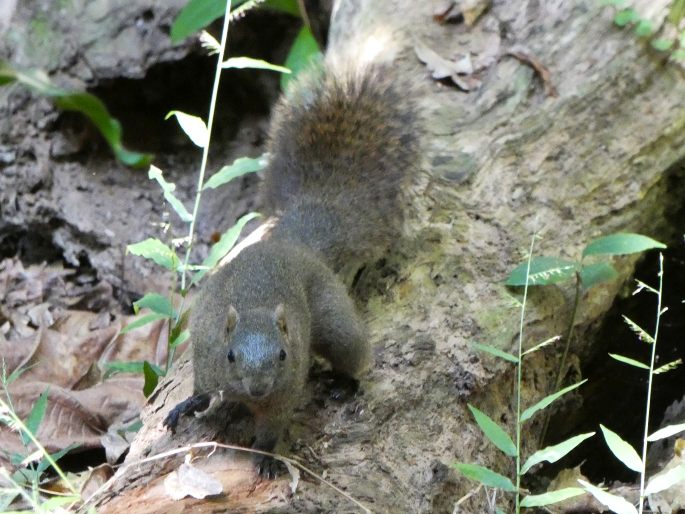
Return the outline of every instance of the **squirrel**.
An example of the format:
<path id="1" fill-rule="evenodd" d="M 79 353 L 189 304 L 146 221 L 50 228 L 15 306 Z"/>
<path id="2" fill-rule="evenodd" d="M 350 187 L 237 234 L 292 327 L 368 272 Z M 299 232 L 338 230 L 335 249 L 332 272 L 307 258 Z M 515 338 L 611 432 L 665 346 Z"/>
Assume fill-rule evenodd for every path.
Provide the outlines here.
<path id="1" fill-rule="evenodd" d="M 270 127 L 268 149 L 270 156 L 261 190 L 267 212 L 278 219 L 267 239 L 246 247 L 231 261 L 208 278 L 196 300 L 190 320 L 190 331 L 193 341 L 194 395 L 174 408 L 163 422 L 173 433 L 181 416 L 207 409 L 212 394 L 222 391 L 225 399 L 245 404 L 255 417 L 255 435 L 252 449 L 272 452 L 302 395 L 313 353 L 328 359 L 334 373 L 355 381 L 370 363 L 371 351 L 363 322 L 340 274 L 344 268 L 377 260 L 399 234 L 402 220 L 401 187 L 416 159 L 415 113 L 405 92 L 396 85 L 388 67 L 367 66 L 351 71 L 343 67 L 342 71 L 329 64 L 295 80 L 276 106 Z M 273 478 L 277 472 L 277 462 L 256 452 L 253 458 L 261 477 Z"/>

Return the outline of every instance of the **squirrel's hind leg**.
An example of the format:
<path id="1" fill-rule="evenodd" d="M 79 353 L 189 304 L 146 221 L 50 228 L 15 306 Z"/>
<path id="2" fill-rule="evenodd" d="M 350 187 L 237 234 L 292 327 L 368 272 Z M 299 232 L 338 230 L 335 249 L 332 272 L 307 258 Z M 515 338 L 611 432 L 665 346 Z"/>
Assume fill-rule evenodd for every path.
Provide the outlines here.
<path id="1" fill-rule="evenodd" d="M 342 283 L 336 280 L 326 282 L 326 287 L 322 288 L 314 294 L 311 303 L 313 325 L 312 330 L 313 351 L 329 360 L 334 373 L 340 374 L 354 379 L 367 368 L 370 360 L 370 348 L 363 323 L 358 314 L 355 306 Z"/>

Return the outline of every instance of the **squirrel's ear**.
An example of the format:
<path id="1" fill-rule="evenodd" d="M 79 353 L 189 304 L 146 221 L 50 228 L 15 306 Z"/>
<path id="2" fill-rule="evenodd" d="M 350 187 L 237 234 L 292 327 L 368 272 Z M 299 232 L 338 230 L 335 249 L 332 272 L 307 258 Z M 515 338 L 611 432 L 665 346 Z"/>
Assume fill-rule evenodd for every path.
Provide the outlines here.
<path id="1" fill-rule="evenodd" d="M 238 314 L 235 308 L 231 305 L 230 306 L 229 304 L 226 330 L 230 332 L 236 326 L 237 322 Z"/>
<path id="2" fill-rule="evenodd" d="M 278 326 L 282 333 L 287 334 L 287 326 L 285 312 L 283 304 L 278 304 L 275 310 L 275 317 Z"/>

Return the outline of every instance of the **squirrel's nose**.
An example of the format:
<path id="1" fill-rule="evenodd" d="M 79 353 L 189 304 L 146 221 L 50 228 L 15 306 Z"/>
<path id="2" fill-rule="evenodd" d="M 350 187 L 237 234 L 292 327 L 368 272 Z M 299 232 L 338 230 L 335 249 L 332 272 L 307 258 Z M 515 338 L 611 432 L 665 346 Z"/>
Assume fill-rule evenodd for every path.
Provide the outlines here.
<path id="1" fill-rule="evenodd" d="M 271 383 L 267 381 L 252 380 L 248 378 L 244 378 L 242 382 L 245 390 L 249 396 L 255 399 L 261 398 L 267 395 L 271 390 Z"/>

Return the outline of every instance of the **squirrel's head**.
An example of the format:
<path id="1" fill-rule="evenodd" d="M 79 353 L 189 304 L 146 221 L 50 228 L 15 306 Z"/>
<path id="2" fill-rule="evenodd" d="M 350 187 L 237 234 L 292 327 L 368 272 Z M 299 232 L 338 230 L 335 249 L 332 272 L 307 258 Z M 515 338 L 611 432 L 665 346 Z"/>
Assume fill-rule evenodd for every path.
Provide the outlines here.
<path id="1" fill-rule="evenodd" d="M 241 395 L 252 400 L 264 399 L 275 391 L 288 386 L 293 367 L 290 342 L 291 334 L 284 306 L 280 304 L 275 308 L 257 308 L 238 312 L 232 305 L 228 308 L 225 322 L 224 333 L 223 358 L 230 383 L 225 385 L 229 393 Z"/>

